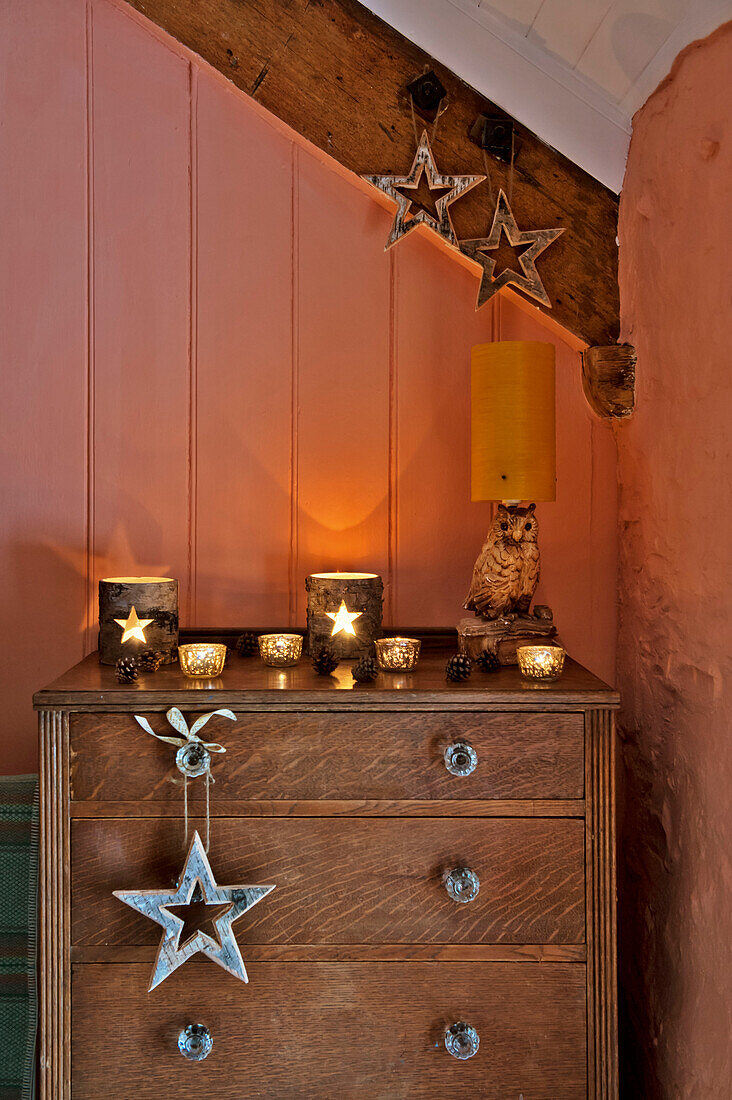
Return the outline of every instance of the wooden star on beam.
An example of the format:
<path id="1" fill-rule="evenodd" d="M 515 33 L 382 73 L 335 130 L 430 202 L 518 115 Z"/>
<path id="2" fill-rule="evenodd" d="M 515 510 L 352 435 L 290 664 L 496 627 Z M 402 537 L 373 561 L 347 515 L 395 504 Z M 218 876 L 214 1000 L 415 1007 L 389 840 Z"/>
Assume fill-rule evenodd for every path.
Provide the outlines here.
<path id="1" fill-rule="evenodd" d="M 459 247 L 448 208 L 459 198 L 485 179 L 484 175 L 442 175 L 437 172 L 426 129 L 422 134 L 410 171 L 406 176 L 382 175 L 364 175 L 360 178 L 370 183 L 396 202 L 397 207 L 390 233 L 385 246 L 385 252 L 419 225 L 425 225 L 454 247 Z M 424 172 L 430 191 L 447 191 L 435 200 L 435 215 L 422 208 L 417 208 L 413 214 L 414 199 L 402 194 L 404 190 L 416 192 Z"/>
<path id="2" fill-rule="evenodd" d="M 564 232 L 564 228 L 519 231 L 504 191 L 500 189 L 491 227 L 487 237 L 460 242 L 461 251 L 482 266 L 482 275 L 477 297 L 476 311 L 505 286 L 513 285 L 551 309 L 552 305 L 535 265 L 536 258 L 559 236 Z M 496 261 L 485 253 L 499 247 L 502 230 L 513 247 L 525 245 L 530 246 L 517 257 L 523 273 L 507 268 L 494 278 Z"/>

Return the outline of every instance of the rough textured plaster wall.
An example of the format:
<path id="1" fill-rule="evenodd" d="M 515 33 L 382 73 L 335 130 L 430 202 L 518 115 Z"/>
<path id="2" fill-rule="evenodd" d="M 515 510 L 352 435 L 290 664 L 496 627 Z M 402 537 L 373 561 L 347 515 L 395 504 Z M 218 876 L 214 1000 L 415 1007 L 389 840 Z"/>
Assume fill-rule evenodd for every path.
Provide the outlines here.
<path id="1" fill-rule="evenodd" d="M 731 93 L 732 23 L 681 53 L 669 77 L 636 115 L 620 212 L 620 280 L 623 337 L 638 350 L 637 413 L 618 429 L 620 472 L 620 627 L 618 661 L 625 781 L 621 899 L 621 978 L 624 995 L 624 1097 L 721 1100 L 732 1095 L 732 663 L 730 659 L 730 595 L 732 572 L 730 425 L 732 418 L 732 346 L 730 265 L 732 172 Z"/>

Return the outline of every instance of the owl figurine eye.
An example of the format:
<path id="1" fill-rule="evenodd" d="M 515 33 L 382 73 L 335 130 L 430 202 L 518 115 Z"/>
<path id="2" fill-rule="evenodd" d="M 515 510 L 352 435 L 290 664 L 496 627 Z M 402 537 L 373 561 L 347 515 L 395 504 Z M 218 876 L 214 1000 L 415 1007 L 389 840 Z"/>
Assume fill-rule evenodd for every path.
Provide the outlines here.
<path id="1" fill-rule="evenodd" d="M 531 522 L 527 522 L 525 525 L 525 530 L 527 531 L 531 530 L 532 526 Z"/>
<path id="2" fill-rule="evenodd" d="M 508 522 L 503 522 L 500 524 L 501 530 L 506 531 L 508 530 L 509 526 Z"/>

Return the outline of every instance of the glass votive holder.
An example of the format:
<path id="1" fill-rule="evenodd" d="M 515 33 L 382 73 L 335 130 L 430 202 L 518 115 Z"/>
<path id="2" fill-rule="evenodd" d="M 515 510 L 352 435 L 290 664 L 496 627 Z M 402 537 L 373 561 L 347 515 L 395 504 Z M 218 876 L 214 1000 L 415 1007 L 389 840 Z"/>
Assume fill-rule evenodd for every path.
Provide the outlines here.
<path id="1" fill-rule="evenodd" d="M 302 655 L 303 638 L 300 634 L 266 634 L 259 636 L 258 640 L 261 658 L 264 664 L 274 667 L 282 667 L 295 665 Z"/>
<path id="2" fill-rule="evenodd" d="M 374 640 L 378 665 L 383 671 L 410 671 L 415 668 L 419 658 L 421 643 L 419 639 L 399 637 L 390 637 Z"/>
<path id="3" fill-rule="evenodd" d="M 520 672 L 526 678 L 531 680 L 550 681 L 558 679 L 562 674 L 565 658 L 565 650 L 559 646 L 541 645 L 521 646 L 517 648 L 517 656 Z"/>
<path id="4" fill-rule="evenodd" d="M 209 643 L 191 643 L 178 646 L 178 651 L 180 666 L 185 676 L 193 678 L 201 678 L 214 679 L 220 676 L 225 664 L 227 648 L 225 644 Z"/>

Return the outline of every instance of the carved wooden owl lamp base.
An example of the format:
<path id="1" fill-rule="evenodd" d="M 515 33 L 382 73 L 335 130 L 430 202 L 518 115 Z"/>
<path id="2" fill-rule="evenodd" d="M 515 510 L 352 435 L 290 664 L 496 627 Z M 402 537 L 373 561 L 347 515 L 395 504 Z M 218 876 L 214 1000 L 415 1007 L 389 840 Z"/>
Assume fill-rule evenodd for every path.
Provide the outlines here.
<path id="1" fill-rule="evenodd" d="M 520 501 L 554 501 L 555 495 L 555 350 L 552 344 L 522 341 L 512 341 L 480 345 L 472 349 L 471 378 L 471 495 L 473 501 L 500 501 L 474 569 L 464 609 L 475 612 L 475 618 L 464 618 L 458 625 L 459 649 L 473 658 L 488 649 L 504 664 L 517 664 L 516 649 L 521 645 L 557 638 L 551 609 L 542 605 L 530 610 L 539 579 L 538 520 L 533 502 L 522 508 Z"/>
<path id="2" fill-rule="evenodd" d="M 497 657 L 501 665 L 514 665 L 518 663 L 517 651 L 520 646 L 539 644 L 550 641 L 554 644 L 561 645 L 554 622 L 551 608 L 545 605 L 536 605 L 530 614 L 517 616 L 512 619 L 502 618 L 491 620 L 479 615 L 465 617 L 457 623 L 459 652 L 468 655 L 475 661 L 482 652 L 491 652 Z"/>

